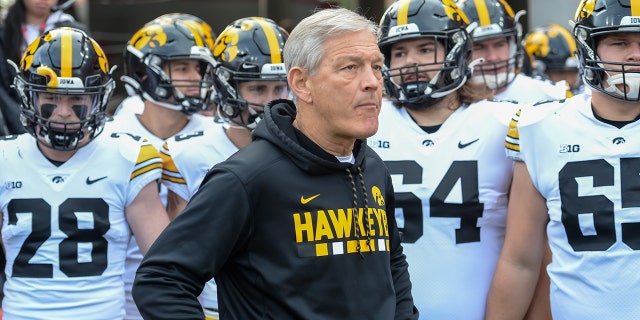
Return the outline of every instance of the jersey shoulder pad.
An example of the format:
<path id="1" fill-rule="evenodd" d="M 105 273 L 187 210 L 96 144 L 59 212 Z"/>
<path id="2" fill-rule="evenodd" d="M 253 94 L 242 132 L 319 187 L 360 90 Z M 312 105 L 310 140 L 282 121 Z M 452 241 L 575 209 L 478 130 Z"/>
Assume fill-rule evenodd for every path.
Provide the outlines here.
<path id="1" fill-rule="evenodd" d="M 108 143 L 113 145 L 117 145 L 120 153 L 123 157 L 131 161 L 137 160 L 141 147 L 144 145 L 150 145 L 155 151 L 157 156 L 157 151 L 145 138 L 130 133 L 122 132 L 109 132 L 108 135 Z"/>
<path id="2" fill-rule="evenodd" d="M 468 109 L 471 113 L 468 115 L 477 121 L 485 122 L 489 121 L 506 127 L 515 112 L 520 108 L 522 104 L 509 100 L 499 100 L 483 100 L 469 105 Z"/>
<path id="3" fill-rule="evenodd" d="M 552 114 L 563 107 L 566 103 L 565 99 L 560 99 L 556 100 L 548 100 L 542 101 L 532 105 L 523 104 L 520 110 L 520 119 L 518 122 L 518 126 L 521 127 L 533 124 L 543 119 Z"/>

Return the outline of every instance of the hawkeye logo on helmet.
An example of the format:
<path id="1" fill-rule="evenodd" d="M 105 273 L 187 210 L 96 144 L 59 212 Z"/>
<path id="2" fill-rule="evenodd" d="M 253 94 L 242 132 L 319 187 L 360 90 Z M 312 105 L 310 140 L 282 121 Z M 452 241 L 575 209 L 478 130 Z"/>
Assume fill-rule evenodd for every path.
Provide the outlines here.
<path id="1" fill-rule="evenodd" d="M 23 71 L 24 71 L 28 70 L 31 66 L 33 62 L 34 54 L 40 43 L 40 38 L 38 38 L 30 44 L 23 54 L 21 61 L 21 66 Z"/>
<path id="2" fill-rule="evenodd" d="M 451 20 L 456 21 L 461 21 L 461 19 L 464 23 L 469 24 L 469 20 L 465 13 L 455 4 L 454 0 L 442 0 L 442 2 L 444 6 L 444 10 L 447 15 Z"/>
<path id="3" fill-rule="evenodd" d="M 214 47 L 213 52 L 214 57 L 220 57 L 224 61 L 228 62 L 233 61 L 236 57 L 238 53 L 238 49 L 237 45 L 239 41 L 239 36 L 238 32 L 235 28 L 229 27 L 221 35 L 216 42 Z"/>
<path id="4" fill-rule="evenodd" d="M 525 45 L 526 51 L 534 56 L 539 57 L 546 57 L 549 53 L 550 49 L 549 44 L 549 38 L 542 32 L 537 31 L 532 33 L 526 40 Z"/>
<path id="5" fill-rule="evenodd" d="M 98 60 L 98 64 L 103 73 L 109 73 L 109 66 L 108 61 L 104 52 L 97 42 L 95 40 L 91 39 L 90 40 L 92 45 L 97 55 Z"/>
<path id="6" fill-rule="evenodd" d="M 161 47 L 165 45 L 167 41 L 167 36 L 163 29 L 162 25 L 150 25 L 138 31 L 131 39 L 130 44 L 139 50 L 148 46 L 153 48 L 157 48 Z"/>
<path id="7" fill-rule="evenodd" d="M 573 20 L 578 20 L 587 18 L 593 13 L 595 6 L 596 0 L 582 0 L 576 12 L 575 19 Z"/>

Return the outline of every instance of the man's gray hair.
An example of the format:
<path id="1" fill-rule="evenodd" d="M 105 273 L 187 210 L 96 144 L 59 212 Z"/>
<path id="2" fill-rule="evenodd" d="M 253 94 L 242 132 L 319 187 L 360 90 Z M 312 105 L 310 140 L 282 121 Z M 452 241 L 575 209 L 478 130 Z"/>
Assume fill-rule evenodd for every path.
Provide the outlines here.
<path id="1" fill-rule="evenodd" d="M 343 8 L 329 8 L 318 11 L 304 19 L 295 26 L 285 44 L 283 50 L 283 58 L 287 72 L 293 67 L 299 67 L 307 71 L 313 76 L 324 54 L 323 44 L 327 38 L 365 30 L 371 32 L 379 40 L 379 30 L 377 24 L 363 16 L 353 11 Z"/>

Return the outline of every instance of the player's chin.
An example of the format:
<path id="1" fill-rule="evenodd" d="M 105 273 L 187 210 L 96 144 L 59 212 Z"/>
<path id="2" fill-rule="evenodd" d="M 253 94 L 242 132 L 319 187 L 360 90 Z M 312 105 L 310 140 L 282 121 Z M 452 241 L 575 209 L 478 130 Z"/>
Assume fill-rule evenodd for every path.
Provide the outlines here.
<path id="1" fill-rule="evenodd" d="M 356 125 L 353 126 L 353 136 L 358 139 L 364 139 L 368 138 L 372 136 L 377 132 L 379 123 L 377 117 L 373 117 L 365 118 Z"/>

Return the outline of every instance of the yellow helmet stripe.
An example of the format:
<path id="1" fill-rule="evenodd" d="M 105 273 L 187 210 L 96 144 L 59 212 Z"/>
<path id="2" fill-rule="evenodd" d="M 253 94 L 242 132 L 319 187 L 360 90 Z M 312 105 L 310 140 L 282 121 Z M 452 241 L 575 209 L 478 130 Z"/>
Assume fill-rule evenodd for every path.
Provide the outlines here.
<path id="1" fill-rule="evenodd" d="M 398 26 L 402 25 L 406 25 L 408 22 L 408 13 L 411 1 L 409 0 L 401 0 L 398 5 L 398 11 L 397 24 Z"/>
<path id="2" fill-rule="evenodd" d="M 487 26 L 491 24 L 490 16 L 486 5 L 485 0 L 474 0 L 474 3 L 476 7 L 476 10 L 478 14 L 480 26 L 485 27 L 483 26 Z"/>
<path id="3" fill-rule="evenodd" d="M 503 6 L 507 13 L 510 17 L 515 17 L 514 11 L 513 10 L 509 4 L 504 0 L 499 0 Z"/>
<path id="4" fill-rule="evenodd" d="M 60 77 L 72 77 L 72 65 L 73 53 L 72 49 L 73 45 L 73 32 L 60 32 L 61 36 L 61 58 Z"/>
<path id="5" fill-rule="evenodd" d="M 630 2 L 631 8 L 631 12 L 632 16 L 640 16 L 640 0 L 631 0 Z"/>
<path id="6" fill-rule="evenodd" d="M 264 20 L 265 19 L 256 18 L 256 20 L 259 24 L 263 30 L 267 39 L 267 40 L 271 54 L 271 64 L 277 64 L 282 63 L 282 57 L 280 52 L 280 48 L 276 34 L 271 24 Z"/>

